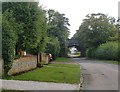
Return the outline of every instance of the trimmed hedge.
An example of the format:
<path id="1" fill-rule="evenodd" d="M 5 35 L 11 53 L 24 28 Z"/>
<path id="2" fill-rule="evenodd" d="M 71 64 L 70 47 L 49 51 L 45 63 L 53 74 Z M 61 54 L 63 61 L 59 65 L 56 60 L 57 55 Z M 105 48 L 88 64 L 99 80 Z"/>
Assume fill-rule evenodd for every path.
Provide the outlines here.
<path id="1" fill-rule="evenodd" d="M 109 60 L 119 60 L 118 51 L 118 42 L 108 42 L 103 44 L 102 43 L 99 47 L 95 48 L 97 49 L 93 48 L 88 49 L 86 53 L 87 57 L 92 58 L 100 59 Z"/>

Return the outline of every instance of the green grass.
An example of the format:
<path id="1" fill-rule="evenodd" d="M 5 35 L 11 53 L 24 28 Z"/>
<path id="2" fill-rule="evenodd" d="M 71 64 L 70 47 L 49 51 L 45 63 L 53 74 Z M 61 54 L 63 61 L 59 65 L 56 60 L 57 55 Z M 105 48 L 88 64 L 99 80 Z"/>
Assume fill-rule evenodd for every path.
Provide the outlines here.
<path id="1" fill-rule="evenodd" d="M 105 60 L 93 59 L 88 58 L 88 59 L 93 60 L 100 62 L 103 62 L 113 64 L 120 64 L 120 61 L 110 60 Z"/>
<path id="2" fill-rule="evenodd" d="M 27 72 L 19 75 L 9 77 L 6 79 L 21 80 L 33 81 L 48 82 L 63 83 L 69 83 L 74 84 L 79 83 L 80 77 L 80 67 L 79 65 L 71 64 L 50 64 L 41 68 L 38 68 L 32 71 Z"/>
<path id="3" fill-rule="evenodd" d="M 73 61 L 69 58 L 59 57 L 60 58 L 56 58 L 53 62 L 68 62 Z"/>
<path id="4" fill-rule="evenodd" d="M 97 60 L 95 61 L 102 62 L 114 64 L 120 64 L 120 62 L 119 61 L 109 60 Z"/>
<path id="5" fill-rule="evenodd" d="M 16 90 L 5 89 L 1 89 L 3 90 L 1 91 L 0 92 L 28 92 L 30 91 L 26 91 Z"/>

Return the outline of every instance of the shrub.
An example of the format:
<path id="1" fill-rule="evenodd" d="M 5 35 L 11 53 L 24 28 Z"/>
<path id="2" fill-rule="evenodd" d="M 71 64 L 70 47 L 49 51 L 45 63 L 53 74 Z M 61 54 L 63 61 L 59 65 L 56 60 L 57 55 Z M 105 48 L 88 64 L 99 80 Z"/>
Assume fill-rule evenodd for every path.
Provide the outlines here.
<path id="1" fill-rule="evenodd" d="M 95 58 L 102 59 L 114 60 L 118 60 L 119 59 L 118 54 L 118 43 L 116 42 L 108 42 L 104 44 L 101 44 L 96 50 L 94 54 L 95 56 Z"/>
<path id="2" fill-rule="evenodd" d="M 94 55 L 96 48 L 88 48 L 86 51 L 86 56 L 89 58 L 94 58 Z"/>

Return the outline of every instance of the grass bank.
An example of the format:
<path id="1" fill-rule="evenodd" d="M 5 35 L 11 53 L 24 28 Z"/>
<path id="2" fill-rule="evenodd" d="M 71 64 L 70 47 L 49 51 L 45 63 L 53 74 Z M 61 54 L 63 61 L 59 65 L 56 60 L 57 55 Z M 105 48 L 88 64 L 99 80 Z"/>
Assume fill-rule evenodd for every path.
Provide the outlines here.
<path id="1" fill-rule="evenodd" d="M 32 81 L 47 82 L 63 83 L 65 83 L 78 84 L 80 80 L 80 66 L 75 64 L 51 64 L 44 66 L 45 67 L 35 69 L 35 70 L 24 73 L 19 75 L 7 77 L 6 79 L 13 80 L 21 80 Z"/>

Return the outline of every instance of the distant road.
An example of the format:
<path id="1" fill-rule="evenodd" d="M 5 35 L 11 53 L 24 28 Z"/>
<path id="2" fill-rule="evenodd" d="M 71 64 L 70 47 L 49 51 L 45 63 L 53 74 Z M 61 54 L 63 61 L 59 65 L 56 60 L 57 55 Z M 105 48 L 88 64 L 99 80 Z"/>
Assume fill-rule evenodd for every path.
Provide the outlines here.
<path id="1" fill-rule="evenodd" d="M 84 58 L 73 58 L 74 61 L 78 63 L 80 63 L 80 64 L 82 68 L 83 77 L 84 81 L 83 84 L 83 88 L 81 89 L 86 90 L 118 90 L 118 65 L 110 64 L 96 61 L 88 60 Z"/>

